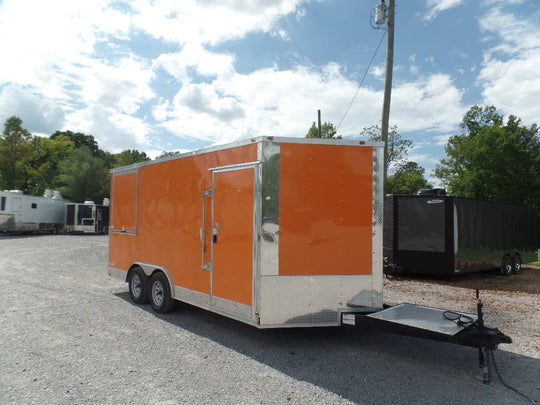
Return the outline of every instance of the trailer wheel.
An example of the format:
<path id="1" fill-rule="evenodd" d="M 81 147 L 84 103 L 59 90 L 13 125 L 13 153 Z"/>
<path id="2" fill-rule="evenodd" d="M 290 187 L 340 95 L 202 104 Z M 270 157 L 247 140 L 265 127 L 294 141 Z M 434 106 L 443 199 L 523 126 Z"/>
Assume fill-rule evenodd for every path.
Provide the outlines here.
<path id="1" fill-rule="evenodd" d="M 170 288 L 169 283 L 166 276 L 161 272 L 156 272 L 150 279 L 150 287 L 149 291 L 150 301 L 151 305 L 155 312 L 160 313 L 166 313 L 171 311 L 174 305 L 174 301 L 171 296 Z"/>
<path id="2" fill-rule="evenodd" d="M 129 293 L 131 298 L 135 303 L 140 304 L 144 304 L 148 302 L 148 285 L 149 279 L 140 267 L 135 267 L 130 271 L 128 278 Z"/>
<path id="3" fill-rule="evenodd" d="M 512 273 L 516 274 L 520 272 L 522 267 L 521 263 L 521 259 L 519 254 L 515 254 L 513 257 L 512 262 Z"/>
<path id="4" fill-rule="evenodd" d="M 513 264 L 512 259 L 509 255 L 505 255 L 502 259 L 501 263 L 500 272 L 503 276 L 509 276 L 511 273 L 513 269 Z"/>

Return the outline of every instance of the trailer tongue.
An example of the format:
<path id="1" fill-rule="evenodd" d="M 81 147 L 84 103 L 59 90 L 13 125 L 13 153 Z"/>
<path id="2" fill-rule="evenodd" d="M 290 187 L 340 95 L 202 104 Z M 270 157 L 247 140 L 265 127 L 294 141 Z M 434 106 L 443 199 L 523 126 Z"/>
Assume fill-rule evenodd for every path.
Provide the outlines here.
<path id="1" fill-rule="evenodd" d="M 369 329 L 445 342 L 479 348 L 479 365 L 482 373 L 481 378 L 484 383 L 490 383 L 490 374 L 488 357 L 489 351 L 495 350 L 500 343 L 512 343 L 511 338 L 507 336 L 494 327 L 484 325 L 483 316 L 483 305 L 479 297 L 479 291 L 476 290 L 478 315 L 476 315 L 446 310 L 404 303 L 381 310 L 377 310 L 366 308 L 352 308 L 342 313 L 342 323 Z"/>

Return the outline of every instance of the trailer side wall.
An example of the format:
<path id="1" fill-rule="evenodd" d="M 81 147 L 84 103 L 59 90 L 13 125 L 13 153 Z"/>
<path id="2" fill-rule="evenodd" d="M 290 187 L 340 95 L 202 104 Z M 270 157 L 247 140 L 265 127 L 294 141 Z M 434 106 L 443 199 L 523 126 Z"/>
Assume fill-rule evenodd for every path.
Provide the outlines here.
<path id="1" fill-rule="evenodd" d="M 382 186 L 382 148 L 351 143 L 259 138 L 247 144 L 225 146 L 169 159 L 113 170 L 111 185 L 111 217 L 109 259 L 110 275 L 125 279 L 129 270 L 138 265 L 149 276 L 156 271 L 163 271 L 170 281 L 173 298 L 261 327 L 339 325 L 339 310 L 349 304 L 382 308 Z"/>

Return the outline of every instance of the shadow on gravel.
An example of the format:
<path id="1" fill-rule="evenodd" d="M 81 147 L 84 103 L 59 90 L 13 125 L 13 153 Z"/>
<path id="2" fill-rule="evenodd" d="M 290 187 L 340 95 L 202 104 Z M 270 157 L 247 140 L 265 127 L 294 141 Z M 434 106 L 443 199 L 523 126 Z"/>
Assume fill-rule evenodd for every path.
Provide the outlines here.
<path id="1" fill-rule="evenodd" d="M 178 327 L 226 347 L 268 366 L 297 380 L 316 385 L 356 403 L 412 403 L 505 403 L 509 399 L 514 403 L 528 403 L 523 398 L 504 387 L 493 372 L 491 385 L 484 385 L 474 377 L 479 374 L 477 349 L 379 332 L 363 330 L 352 327 L 272 329 L 263 330 L 184 303 L 177 303 L 174 311 L 166 315 L 155 314 L 149 305 L 138 306 L 132 302 L 127 292 L 115 294 L 120 298 Z M 537 377 L 540 373 L 540 361 L 500 350 L 496 350 L 494 355 L 505 382 L 534 399 L 540 399 L 540 388 L 537 384 Z"/>
<path id="2" fill-rule="evenodd" d="M 50 234 L 29 234 L 21 233 L 17 234 L 7 233 L 5 234 L 0 234 L 0 241 L 5 240 L 13 240 L 17 239 L 18 240 L 32 238 L 42 237 L 46 236 L 50 236 Z"/>

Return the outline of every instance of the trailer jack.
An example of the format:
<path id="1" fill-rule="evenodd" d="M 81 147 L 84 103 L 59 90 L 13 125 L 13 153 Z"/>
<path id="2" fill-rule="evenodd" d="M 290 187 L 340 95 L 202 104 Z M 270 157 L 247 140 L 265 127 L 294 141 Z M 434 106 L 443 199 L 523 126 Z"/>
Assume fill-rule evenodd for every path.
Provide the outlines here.
<path id="1" fill-rule="evenodd" d="M 342 313 L 342 323 L 357 326 L 368 329 L 451 343 L 473 347 L 479 349 L 479 366 L 481 370 L 481 380 L 486 384 L 490 382 L 490 367 L 489 356 L 490 352 L 496 349 L 500 343 L 512 343 L 511 338 L 494 327 L 484 325 L 483 314 L 483 305 L 479 297 L 479 291 L 476 289 L 477 305 L 477 313 L 476 315 L 404 303 L 379 310 L 371 308 L 349 308 Z"/>

